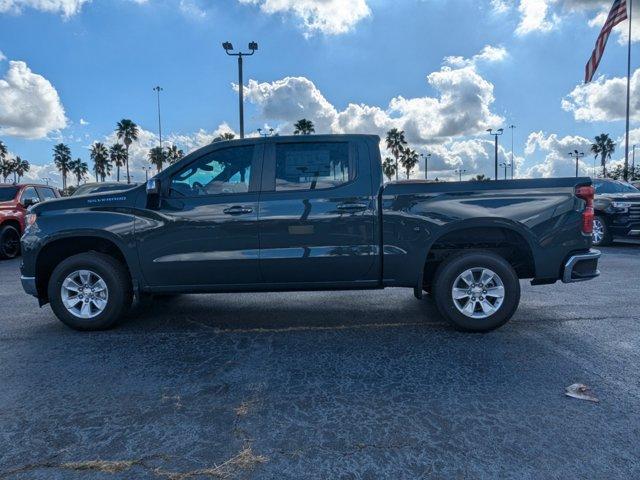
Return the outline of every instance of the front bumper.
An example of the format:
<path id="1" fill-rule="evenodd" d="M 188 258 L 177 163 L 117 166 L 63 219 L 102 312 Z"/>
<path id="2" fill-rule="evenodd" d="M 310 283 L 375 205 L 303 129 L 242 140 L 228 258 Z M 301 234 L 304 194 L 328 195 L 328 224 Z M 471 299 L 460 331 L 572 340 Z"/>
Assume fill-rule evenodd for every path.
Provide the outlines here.
<path id="1" fill-rule="evenodd" d="M 24 290 L 26 293 L 35 297 L 38 297 L 38 294 L 36 285 L 36 281 L 35 277 L 29 277 L 21 276 L 21 280 L 22 286 Z"/>
<path id="2" fill-rule="evenodd" d="M 598 268 L 598 261 L 601 256 L 601 251 L 591 249 L 589 252 L 571 255 L 566 262 L 563 269 L 562 281 L 565 283 L 579 282 L 589 280 L 597 277 L 601 274 Z"/>

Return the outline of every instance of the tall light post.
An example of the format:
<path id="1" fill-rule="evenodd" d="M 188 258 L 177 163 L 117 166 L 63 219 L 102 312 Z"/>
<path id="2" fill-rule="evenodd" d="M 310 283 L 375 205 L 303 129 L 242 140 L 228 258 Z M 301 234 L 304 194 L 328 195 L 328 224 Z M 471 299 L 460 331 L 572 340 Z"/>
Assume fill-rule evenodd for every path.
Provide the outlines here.
<path id="1" fill-rule="evenodd" d="M 585 156 L 584 152 L 578 152 L 578 150 L 574 150 L 574 152 L 569 152 L 569 156 L 576 159 L 574 160 L 576 161 L 575 176 L 578 177 L 579 175 L 579 159 Z"/>
<path id="2" fill-rule="evenodd" d="M 240 138 L 244 139 L 244 124 L 243 91 L 243 56 L 252 56 L 258 49 L 258 45 L 255 41 L 251 41 L 248 46 L 250 53 L 236 52 L 232 52 L 234 46 L 229 42 L 224 42 L 222 45 L 228 56 L 236 56 L 238 59 L 238 75 L 239 81 L 238 85 L 239 89 L 239 112 L 240 134 Z"/>
<path id="3" fill-rule="evenodd" d="M 495 144 L 495 157 L 494 161 L 495 173 L 495 180 L 498 180 L 498 137 L 502 135 L 505 131 L 501 128 L 494 132 L 493 129 L 486 129 L 489 134 L 489 135 L 494 136 Z"/>
<path id="4" fill-rule="evenodd" d="M 459 175 L 459 180 L 461 183 L 462 179 L 462 174 L 466 172 L 468 170 L 459 168 L 453 171 Z"/>
<path id="5" fill-rule="evenodd" d="M 265 132 L 264 133 L 262 128 L 258 128 L 257 131 L 261 137 L 266 138 L 273 135 L 274 131 L 274 129 L 273 128 L 269 128 L 269 130 Z"/>
<path id="6" fill-rule="evenodd" d="M 508 127 L 511 131 L 511 179 L 515 178 L 514 177 L 514 129 L 517 127 L 513 124 Z"/>
<path id="7" fill-rule="evenodd" d="M 162 138 L 161 119 L 160 98 L 160 92 L 163 91 L 163 87 L 157 86 L 152 89 L 157 93 L 157 101 L 158 121 L 159 143 L 159 145 L 162 152 Z"/>
<path id="8" fill-rule="evenodd" d="M 426 154 L 421 153 L 420 156 L 421 157 L 424 159 L 425 163 L 425 180 L 428 180 L 428 162 L 432 155 L 431 153 L 424 155 Z"/>
<path id="9" fill-rule="evenodd" d="M 48 187 L 50 179 L 49 177 L 48 177 L 42 177 L 41 180 L 45 182 Z"/>
<path id="10" fill-rule="evenodd" d="M 499 166 L 504 167 L 504 179 L 507 180 L 507 171 L 509 167 L 512 167 L 512 164 L 508 162 L 501 162 L 499 165 Z"/>

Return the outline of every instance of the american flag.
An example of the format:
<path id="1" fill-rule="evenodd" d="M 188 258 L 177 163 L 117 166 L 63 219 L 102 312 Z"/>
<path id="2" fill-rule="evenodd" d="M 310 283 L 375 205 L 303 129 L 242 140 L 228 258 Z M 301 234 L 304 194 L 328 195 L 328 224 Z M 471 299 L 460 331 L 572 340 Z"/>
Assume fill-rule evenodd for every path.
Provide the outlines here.
<path id="1" fill-rule="evenodd" d="M 604 25 L 597 39 L 592 55 L 585 68 L 585 84 L 591 81 L 597 69 L 605 49 L 606 44 L 613 28 L 618 24 L 627 19 L 627 4 L 626 0 L 615 0 Z"/>

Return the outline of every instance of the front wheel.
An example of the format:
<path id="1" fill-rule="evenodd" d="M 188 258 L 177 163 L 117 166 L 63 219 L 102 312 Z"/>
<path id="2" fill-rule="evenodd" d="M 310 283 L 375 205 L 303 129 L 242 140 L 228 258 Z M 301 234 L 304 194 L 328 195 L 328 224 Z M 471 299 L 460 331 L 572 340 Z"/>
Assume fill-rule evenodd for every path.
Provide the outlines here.
<path id="1" fill-rule="evenodd" d="M 88 252 L 75 255 L 64 260 L 53 270 L 48 287 L 48 294 L 53 312 L 66 325 L 77 330 L 103 330 L 113 327 L 131 305 L 132 301 L 132 293 L 131 280 L 125 266 L 111 256 L 96 252 Z"/>
<path id="2" fill-rule="evenodd" d="M 600 215 L 595 215 L 593 222 L 593 233 L 592 231 L 593 245 L 596 246 L 605 246 L 611 243 L 611 237 L 607 228 L 605 220 Z"/>
<path id="3" fill-rule="evenodd" d="M 469 252 L 452 257 L 441 264 L 434 277 L 434 294 L 437 307 L 441 314 L 456 327 L 464 331 L 483 332 L 489 331 L 504 325 L 514 314 L 518 306 L 520 298 L 520 286 L 518 276 L 510 264 L 503 258 L 490 252 Z"/>
<path id="4" fill-rule="evenodd" d="M 19 255 L 20 251 L 20 235 L 17 229 L 9 224 L 4 226 L 0 227 L 0 259 L 12 259 Z"/>

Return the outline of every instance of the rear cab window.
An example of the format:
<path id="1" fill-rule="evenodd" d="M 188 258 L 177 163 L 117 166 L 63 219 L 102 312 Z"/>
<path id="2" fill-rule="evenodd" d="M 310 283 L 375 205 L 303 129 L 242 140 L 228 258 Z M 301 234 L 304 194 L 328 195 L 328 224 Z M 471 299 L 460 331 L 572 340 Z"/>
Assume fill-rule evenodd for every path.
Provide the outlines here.
<path id="1" fill-rule="evenodd" d="M 0 202 L 3 202 L 10 201 L 14 200 L 18 192 L 18 188 L 13 186 L 0 186 Z"/>
<path id="2" fill-rule="evenodd" d="M 299 143 L 278 143 L 275 147 L 275 181 L 272 190 L 279 192 L 307 190 L 321 190 L 333 188 L 352 182 L 356 177 L 356 163 L 349 142 L 301 142 Z"/>

